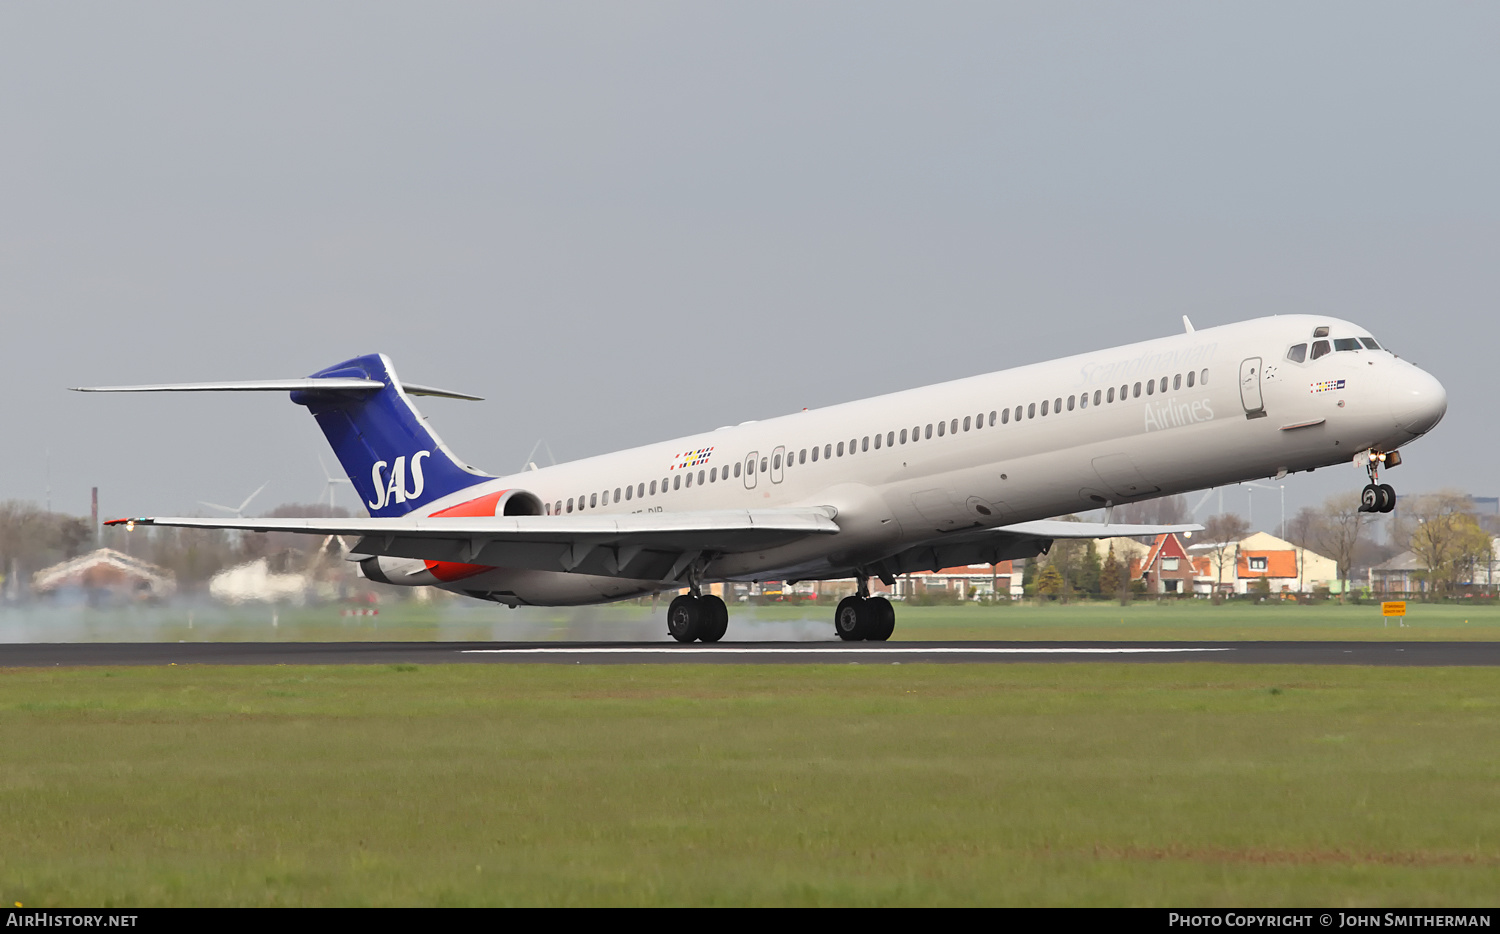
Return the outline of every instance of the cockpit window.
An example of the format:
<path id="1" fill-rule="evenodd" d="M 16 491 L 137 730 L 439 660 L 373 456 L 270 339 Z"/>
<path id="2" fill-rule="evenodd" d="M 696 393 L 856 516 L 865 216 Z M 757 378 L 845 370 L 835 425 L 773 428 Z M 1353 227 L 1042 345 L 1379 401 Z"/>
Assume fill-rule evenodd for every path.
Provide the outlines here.
<path id="1" fill-rule="evenodd" d="M 1293 362 L 1300 363 L 1305 361 L 1308 345 L 1304 342 L 1291 347 L 1287 353 L 1287 359 Z"/>
<path id="2" fill-rule="evenodd" d="M 1379 344 L 1371 337 L 1363 337 L 1359 339 L 1367 349 L 1374 350 L 1380 350 L 1381 348 Z"/>
<path id="3" fill-rule="evenodd" d="M 1319 340 L 1313 343 L 1311 357 L 1315 360 L 1331 352 L 1330 343 L 1326 340 Z"/>
<path id="4" fill-rule="evenodd" d="M 1334 339 L 1334 347 L 1336 351 L 1356 351 L 1361 349 L 1361 345 L 1359 340 L 1355 338 Z"/>

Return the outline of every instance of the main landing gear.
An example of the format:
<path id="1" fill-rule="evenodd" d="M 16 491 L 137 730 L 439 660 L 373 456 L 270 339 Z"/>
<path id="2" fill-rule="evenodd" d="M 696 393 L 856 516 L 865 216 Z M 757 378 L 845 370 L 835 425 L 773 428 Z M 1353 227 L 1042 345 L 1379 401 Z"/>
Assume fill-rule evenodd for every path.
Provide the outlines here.
<path id="1" fill-rule="evenodd" d="M 728 621 L 728 610 L 723 600 L 713 595 L 684 594 L 675 598 L 669 606 L 667 618 L 669 632 L 677 642 L 688 643 L 700 640 L 706 643 L 718 642 L 726 634 Z"/>
<path id="2" fill-rule="evenodd" d="M 698 641 L 713 643 L 720 641 L 727 631 L 728 609 L 723 600 L 711 594 L 702 594 L 694 586 L 689 593 L 677 596 L 669 605 L 667 620 L 669 634 L 678 642 L 687 643 Z M 841 639 L 847 641 L 887 641 L 893 633 L 895 625 L 895 610 L 888 598 L 870 595 L 867 581 L 859 578 L 857 595 L 845 598 L 838 604 L 835 614 L 835 630 Z"/>
<path id="3" fill-rule="evenodd" d="M 1400 461 L 1398 452 L 1383 453 L 1371 450 L 1368 454 L 1368 459 L 1365 466 L 1371 482 L 1364 487 L 1361 494 L 1361 503 L 1357 511 L 1367 513 L 1390 513 L 1394 509 L 1396 501 L 1396 492 L 1391 485 L 1378 483 L 1378 474 L 1381 465 L 1396 466 Z"/>
<path id="4" fill-rule="evenodd" d="M 835 614 L 835 630 L 843 641 L 887 641 L 892 634 L 895 626 L 895 609 L 887 597 L 870 597 L 866 579 L 860 577 L 857 581 L 857 594 L 846 598 L 838 604 Z"/>

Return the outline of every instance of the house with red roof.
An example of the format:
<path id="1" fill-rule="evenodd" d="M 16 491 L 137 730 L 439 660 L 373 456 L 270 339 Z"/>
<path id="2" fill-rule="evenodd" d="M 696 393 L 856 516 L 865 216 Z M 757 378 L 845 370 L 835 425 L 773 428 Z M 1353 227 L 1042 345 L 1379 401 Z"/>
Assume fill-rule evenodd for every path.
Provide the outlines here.
<path id="1" fill-rule="evenodd" d="M 1187 550 L 1180 538 L 1174 532 L 1156 536 L 1144 558 L 1132 561 L 1132 579 L 1145 581 L 1147 592 L 1154 594 L 1190 594 L 1195 592 L 1199 579 L 1208 577 L 1206 566 L 1201 568 Z"/>
<path id="2" fill-rule="evenodd" d="M 1294 584 L 1298 576 L 1297 556 L 1294 550 L 1248 549 L 1242 546 L 1238 549 L 1236 575 L 1244 590 L 1254 588 L 1257 581 L 1264 579 L 1273 592 L 1294 589 L 1286 585 L 1289 580 Z"/>

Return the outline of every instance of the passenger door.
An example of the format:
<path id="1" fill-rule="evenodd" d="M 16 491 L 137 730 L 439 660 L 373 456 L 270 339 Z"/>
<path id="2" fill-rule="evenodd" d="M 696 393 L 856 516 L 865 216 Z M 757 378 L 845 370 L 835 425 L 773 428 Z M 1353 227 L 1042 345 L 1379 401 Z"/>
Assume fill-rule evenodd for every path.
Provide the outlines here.
<path id="1" fill-rule="evenodd" d="M 1266 416 L 1261 390 L 1261 358 L 1254 357 L 1243 360 L 1240 369 L 1240 394 L 1247 419 L 1252 419 Z"/>

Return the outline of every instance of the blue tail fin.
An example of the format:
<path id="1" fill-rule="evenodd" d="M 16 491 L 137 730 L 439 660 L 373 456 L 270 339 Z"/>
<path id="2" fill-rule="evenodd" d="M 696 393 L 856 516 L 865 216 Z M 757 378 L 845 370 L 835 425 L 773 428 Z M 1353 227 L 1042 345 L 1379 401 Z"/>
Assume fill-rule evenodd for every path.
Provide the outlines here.
<path id="1" fill-rule="evenodd" d="M 309 407 L 372 517 L 401 516 L 443 497 L 491 478 L 459 461 L 426 424 L 397 378 L 390 360 L 380 353 L 353 358 L 313 374 L 312 378 L 364 378 L 385 384 L 380 389 L 358 391 L 297 390 L 292 393 L 292 401 Z"/>

